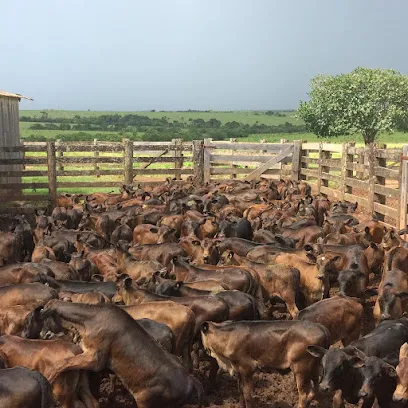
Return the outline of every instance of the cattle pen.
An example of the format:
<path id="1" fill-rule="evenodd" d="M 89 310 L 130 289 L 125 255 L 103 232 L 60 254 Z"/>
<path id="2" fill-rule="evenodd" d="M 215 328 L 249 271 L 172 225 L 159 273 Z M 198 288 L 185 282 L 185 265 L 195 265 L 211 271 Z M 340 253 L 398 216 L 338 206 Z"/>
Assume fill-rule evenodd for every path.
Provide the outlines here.
<path id="1" fill-rule="evenodd" d="M 309 143 L 299 140 L 290 143 L 284 140 L 279 143 L 241 143 L 234 140 L 220 142 L 207 139 L 188 142 L 178 139 L 168 142 L 134 142 L 126 139 L 121 142 L 102 142 L 95 140 L 91 142 L 36 142 L 24 143 L 20 146 L 0 146 L 0 157 L 6 157 L 3 153 L 18 153 L 19 157 L 3 158 L 0 180 L 10 180 L 0 184 L 0 205 L 3 212 L 25 213 L 41 206 L 54 206 L 58 192 L 109 191 L 124 184 L 147 184 L 163 183 L 168 176 L 178 182 L 189 177 L 193 177 L 196 183 L 202 184 L 230 179 L 237 179 L 249 181 L 261 178 L 305 180 L 312 185 L 314 193 L 337 199 L 356 202 L 379 220 L 390 226 L 404 228 L 407 224 L 408 178 L 408 145 L 395 149 L 388 149 L 384 144 L 373 147 L 356 147 L 354 143 L 339 144 L 327 143 Z"/>

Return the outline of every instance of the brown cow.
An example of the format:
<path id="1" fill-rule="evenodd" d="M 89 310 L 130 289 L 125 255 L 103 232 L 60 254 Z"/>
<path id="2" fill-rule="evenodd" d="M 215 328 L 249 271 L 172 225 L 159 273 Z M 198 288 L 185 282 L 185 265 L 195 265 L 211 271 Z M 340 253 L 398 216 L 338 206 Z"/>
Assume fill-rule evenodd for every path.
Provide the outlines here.
<path id="1" fill-rule="evenodd" d="M 408 305 L 408 277 L 406 273 L 397 269 L 392 269 L 384 274 L 383 278 L 379 286 L 377 299 L 373 311 L 374 318 L 377 324 L 382 320 L 396 319 L 402 317 L 402 316 Z"/>
<path id="2" fill-rule="evenodd" d="M 139 260 L 150 261 L 157 261 L 165 267 L 167 267 L 172 259 L 177 256 L 184 256 L 187 254 L 184 250 L 179 244 L 175 243 L 167 243 L 163 244 L 143 245 L 129 248 L 129 253 Z"/>
<path id="3" fill-rule="evenodd" d="M 133 231 L 133 244 L 145 245 L 152 244 L 161 244 L 171 242 L 175 242 L 176 239 L 175 234 L 175 230 L 164 225 L 159 227 L 151 224 L 142 224 L 136 226 Z"/>
<path id="4" fill-rule="evenodd" d="M 399 362 L 396 368 L 397 378 L 397 386 L 393 395 L 393 400 L 401 403 L 401 402 L 406 404 L 408 401 L 408 343 L 404 343 L 401 347 L 399 353 Z"/>
<path id="5" fill-rule="evenodd" d="M 146 290 L 139 288 L 134 284 L 132 286 L 132 281 L 129 277 L 118 283 L 118 289 L 117 294 L 113 297 L 113 302 L 123 301 L 124 305 L 138 305 L 150 302 L 165 302 L 172 301 L 190 308 L 196 317 L 195 328 L 195 335 L 199 332 L 202 323 L 208 320 L 221 322 L 227 320 L 229 315 L 229 309 L 226 302 L 214 296 L 184 297 L 173 297 L 154 294 Z"/>
<path id="6" fill-rule="evenodd" d="M 48 380 L 55 365 L 65 360 L 81 354 L 82 350 L 77 346 L 71 342 L 59 339 L 53 340 L 36 340 L 24 339 L 14 336 L 2 336 L 0 339 L 0 351 L 6 355 L 9 367 L 20 366 L 39 371 Z M 88 373 L 77 370 L 62 372 L 55 380 L 52 385 L 55 398 L 61 408 L 74 408 L 78 407 L 77 403 L 79 399 L 85 404 L 81 406 L 88 408 L 98 408 L 99 404 L 90 391 L 87 377 Z"/>
<path id="7" fill-rule="evenodd" d="M 297 320 L 305 321 L 305 320 L 321 324 L 330 331 L 331 345 L 341 340 L 344 346 L 348 346 L 351 342 L 359 338 L 361 329 L 363 311 L 363 306 L 351 298 L 335 296 L 331 298 L 322 300 L 300 311 L 296 317 Z"/>
<path id="8" fill-rule="evenodd" d="M 171 302 L 150 302 L 137 305 L 119 306 L 136 320 L 144 318 L 150 319 L 167 325 L 171 329 L 174 334 L 176 342 L 174 352 L 175 355 L 180 356 L 185 366 L 191 369 L 191 351 L 192 343 L 194 338 L 195 324 L 196 319 L 194 314 L 189 307 Z"/>
<path id="9" fill-rule="evenodd" d="M 4 287 L 0 287 L 0 304 L 3 309 L 11 306 L 20 305 L 33 304 L 34 307 L 46 304 L 49 300 L 58 298 L 57 292 L 53 289 L 40 283 L 24 283 Z"/>
<path id="10" fill-rule="evenodd" d="M 61 290 L 58 294 L 60 299 L 66 301 L 70 301 L 75 303 L 94 304 L 110 303 L 110 299 L 107 296 L 100 292 L 95 291 L 91 291 L 84 293 L 76 293 L 71 291 Z"/>
<path id="11" fill-rule="evenodd" d="M 201 332 L 203 345 L 210 356 L 217 360 L 218 365 L 232 376 L 237 375 L 244 408 L 254 408 L 252 401 L 253 391 L 252 377 L 254 372 L 262 368 L 286 369 L 290 368 L 295 376 L 299 395 L 298 408 L 305 408 L 314 397 L 314 390 L 312 382 L 317 386 L 319 365 L 306 350 L 309 345 L 318 345 L 328 349 L 330 345 L 330 334 L 324 326 L 309 322 L 291 321 L 247 321 L 245 322 L 227 322 L 218 324 L 210 322 L 204 324 Z"/>
<path id="12" fill-rule="evenodd" d="M 32 254 L 32 262 L 38 263 L 45 259 L 56 260 L 56 257 L 54 252 L 53 249 L 45 245 L 43 240 L 40 240 L 36 245 Z"/>
<path id="13" fill-rule="evenodd" d="M 296 254 L 286 253 L 281 253 L 273 259 L 273 264 L 285 264 L 297 269 L 300 271 L 300 283 L 301 289 L 305 297 L 306 304 L 309 305 L 317 301 L 328 297 L 330 286 L 328 269 L 326 268 L 319 269 L 316 263 L 316 257 L 311 254 L 307 254 L 307 260 Z"/>
<path id="14" fill-rule="evenodd" d="M 4 232 L 0 231 L 0 267 L 8 264 L 23 260 L 22 257 L 22 239 L 18 235 L 11 232 Z"/>
<path id="15" fill-rule="evenodd" d="M 45 265 L 32 262 L 28 262 L 26 263 L 17 263 L 4 266 L 0 268 L 0 286 L 5 286 L 13 284 L 22 283 L 31 283 L 37 274 L 41 273 L 48 276 L 54 277 L 54 275 L 50 268 Z"/>
<path id="16" fill-rule="evenodd" d="M 216 265 L 219 260 L 219 253 L 217 247 L 217 242 L 205 237 L 201 242 L 197 237 L 189 236 L 187 237 L 182 237 L 179 243 L 180 245 L 192 259 L 197 265 L 209 264 Z"/>

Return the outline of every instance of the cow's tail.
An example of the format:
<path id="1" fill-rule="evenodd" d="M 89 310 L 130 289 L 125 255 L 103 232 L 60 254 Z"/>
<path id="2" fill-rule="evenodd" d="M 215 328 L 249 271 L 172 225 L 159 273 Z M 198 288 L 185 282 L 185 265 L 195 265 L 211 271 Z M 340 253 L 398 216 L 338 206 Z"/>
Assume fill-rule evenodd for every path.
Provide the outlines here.
<path id="1" fill-rule="evenodd" d="M 295 301 L 296 307 L 300 310 L 304 309 L 306 305 L 306 300 L 303 292 L 301 289 L 300 276 L 300 272 L 298 269 L 294 268 L 294 272 L 292 275 L 292 281 L 293 287 L 295 291 Z"/>

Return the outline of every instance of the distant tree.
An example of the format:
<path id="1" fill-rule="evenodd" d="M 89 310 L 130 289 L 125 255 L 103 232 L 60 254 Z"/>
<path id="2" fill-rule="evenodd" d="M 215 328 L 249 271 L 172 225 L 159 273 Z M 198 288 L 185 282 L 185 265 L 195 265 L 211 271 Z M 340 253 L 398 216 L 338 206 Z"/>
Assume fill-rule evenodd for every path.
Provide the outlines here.
<path id="1" fill-rule="evenodd" d="M 46 111 L 42 111 L 40 112 L 42 116 L 41 115 L 41 119 L 46 120 L 48 117 L 48 112 Z"/>
<path id="2" fill-rule="evenodd" d="M 350 73 L 333 76 L 319 75 L 312 79 L 308 102 L 301 101 L 296 115 L 304 120 L 308 130 L 320 136 L 336 136 L 348 134 L 361 133 L 366 144 L 372 144 L 380 132 L 391 131 L 408 117 L 408 77 L 390 69 L 383 70 L 379 69 L 358 68 Z"/>

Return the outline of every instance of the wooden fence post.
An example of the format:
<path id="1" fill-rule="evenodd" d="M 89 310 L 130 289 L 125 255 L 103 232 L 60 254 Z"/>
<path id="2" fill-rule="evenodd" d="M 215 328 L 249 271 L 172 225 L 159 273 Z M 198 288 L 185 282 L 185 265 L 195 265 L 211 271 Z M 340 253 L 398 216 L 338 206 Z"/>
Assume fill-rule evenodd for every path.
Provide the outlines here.
<path id="1" fill-rule="evenodd" d="M 322 178 L 322 174 L 323 166 L 322 168 L 323 150 L 323 143 L 321 142 L 319 143 L 318 162 L 318 166 L 317 173 L 318 171 L 317 184 L 317 192 L 318 196 L 321 192 Z"/>
<path id="2" fill-rule="evenodd" d="M 53 209 L 56 205 L 57 191 L 57 184 L 56 161 L 56 155 L 55 142 L 47 142 L 47 156 L 48 174 L 49 194 L 49 198 Z"/>
<path id="3" fill-rule="evenodd" d="M 397 220 L 397 224 L 399 221 L 399 229 L 403 229 L 407 227 L 407 216 L 408 194 L 408 145 L 404 145 L 402 149 L 401 165 L 401 173 L 399 187 L 400 191 L 399 208 L 399 220 Z"/>
<path id="4" fill-rule="evenodd" d="M 341 167 L 341 180 L 339 188 L 340 194 L 340 200 L 345 200 L 346 186 L 347 171 L 348 155 L 349 143 L 343 143 L 342 146 Z"/>
<path id="5" fill-rule="evenodd" d="M 204 183 L 204 154 L 203 141 L 201 140 L 194 140 L 193 143 L 193 163 L 194 179 L 196 184 L 201 185 Z"/>
<path id="6" fill-rule="evenodd" d="M 297 181 L 301 180 L 300 179 L 300 170 L 302 145 L 302 141 L 300 140 L 295 140 L 294 142 L 294 146 L 292 158 L 292 180 Z"/>
<path id="7" fill-rule="evenodd" d="M 60 147 L 61 143 L 61 139 L 57 139 L 56 144 L 56 149 L 58 153 L 58 158 L 61 159 L 63 158 L 63 152 Z M 58 170 L 60 171 L 64 171 L 64 167 L 60 160 L 58 160 Z"/>
<path id="8" fill-rule="evenodd" d="M 349 149 L 350 147 L 355 148 L 355 142 L 349 142 L 348 145 L 346 163 L 346 167 L 352 167 L 352 166 L 354 162 L 354 154 L 350 154 L 350 150 Z M 346 172 L 345 193 L 350 194 L 354 193 L 353 192 L 353 187 L 351 186 L 347 186 L 347 178 L 353 178 L 353 169 L 349 170 L 348 168 Z"/>
<path id="9" fill-rule="evenodd" d="M 369 186 L 368 191 L 368 212 L 372 217 L 374 214 L 374 189 L 376 180 L 375 175 L 375 163 L 376 159 L 375 154 L 375 148 L 374 144 L 369 144 L 366 148 L 367 152 L 368 164 Z M 360 157 L 364 157 L 365 151 L 364 152 Z"/>
<path id="10" fill-rule="evenodd" d="M 204 184 L 209 183 L 211 180 L 211 150 L 209 146 L 211 145 L 212 141 L 212 139 L 208 138 L 204 140 L 204 155 L 203 153 L 204 161 L 204 165 L 203 163 L 204 171 Z"/>
<path id="11" fill-rule="evenodd" d="M 280 179 L 283 179 L 285 175 L 284 172 L 284 165 L 283 160 L 280 164 L 280 170 L 279 175 Z M 286 139 L 280 139 L 280 144 L 287 144 L 289 141 Z M 264 140 L 266 143 L 266 139 L 263 139 L 260 141 Z M 265 153 L 268 151 L 264 151 Z"/>
<path id="12" fill-rule="evenodd" d="M 172 143 L 174 144 L 174 156 L 175 160 L 174 164 L 175 172 L 175 179 L 177 180 L 181 180 L 181 172 L 177 171 L 177 169 L 181 169 L 183 167 L 183 163 L 182 146 L 183 140 L 181 139 L 172 139 Z"/>
<path id="13" fill-rule="evenodd" d="M 129 140 L 130 139 L 125 139 L 124 142 L 124 184 L 129 185 L 133 184 L 133 141 Z"/>
<path id="14" fill-rule="evenodd" d="M 386 158 L 377 158 L 377 149 L 386 149 L 386 144 L 376 145 L 374 152 L 375 152 L 374 159 L 374 190 L 375 190 L 375 185 L 381 185 L 385 186 L 386 177 L 375 175 L 375 166 L 387 168 Z M 374 191 L 373 198 L 374 198 L 373 209 L 374 210 L 375 205 L 374 203 L 378 203 L 384 205 L 386 204 L 386 196 L 382 194 L 375 193 Z M 374 211 L 376 218 L 381 221 L 385 221 L 385 215 Z"/>
<path id="15" fill-rule="evenodd" d="M 237 173 L 233 170 L 232 169 L 231 178 L 232 179 L 236 179 L 237 177 Z M 230 143 L 236 143 L 237 141 L 237 139 L 235 138 L 230 138 Z M 231 167 L 234 169 L 238 167 L 234 162 L 231 162 Z M 232 149 L 231 148 L 230 154 L 232 155 L 234 154 L 234 150 Z"/>
<path id="16" fill-rule="evenodd" d="M 94 170 L 97 178 L 101 177 L 100 176 L 99 168 L 98 164 L 99 152 L 97 149 L 97 140 L 95 137 L 93 141 L 94 149 Z"/>

